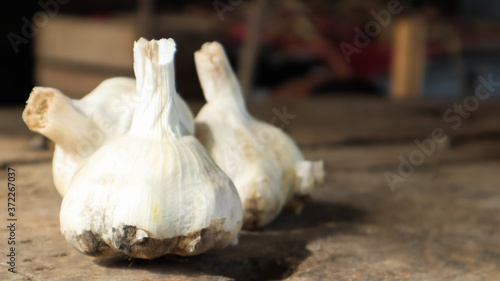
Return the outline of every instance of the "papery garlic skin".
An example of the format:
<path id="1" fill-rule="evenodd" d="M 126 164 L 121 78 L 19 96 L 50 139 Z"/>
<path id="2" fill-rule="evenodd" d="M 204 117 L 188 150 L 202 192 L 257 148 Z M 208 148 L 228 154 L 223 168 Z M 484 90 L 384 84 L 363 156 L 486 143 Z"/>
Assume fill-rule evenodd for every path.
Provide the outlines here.
<path id="1" fill-rule="evenodd" d="M 196 117 L 196 136 L 207 149 L 217 163 L 233 181 L 237 189 L 244 208 L 244 228 L 250 228 L 264 225 L 270 222 L 277 216 L 284 205 L 288 196 L 288 190 L 283 187 L 281 181 L 282 174 L 279 163 L 266 146 L 254 134 L 260 128 L 251 129 L 253 121 L 241 118 L 235 113 L 218 107 L 205 105 Z M 207 118 L 211 121 L 204 122 Z"/>
<path id="2" fill-rule="evenodd" d="M 211 249 L 222 248 L 235 241 L 242 224 L 243 212 L 238 194 L 231 180 L 215 163 L 206 150 L 194 136 L 190 135 L 180 120 L 178 112 L 179 106 L 175 94 L 173 59 L 175 44 L 173 40 L 148 41 L 142 38 L 134 46 L 134 68 L 137 78 L 138 94 L 141 98 L 135 111 L 130 130 L 115 140 L 105 144 L 86 159 L 75 175 L 63 200 L 60 213 L 61 231 L 67 240 L 83 253 L 95 256 L 105 256 L 120 252 L 139 258 L 152 258 L 171 253 L 181 255 L 195 255 Z"/>
<path id="3" fill-rule="evenodd" d="M 313 162 L 305 160 L 302 154 L 292 139 L 281 130 L 269 124 L 256 119 L 247 112 L 240 86 L 229 63 L 222 46 L 216 42 L 204 44 L 200 50 L 195 53 L 196 66 L 201 85 L 207 102 L 195 118 L 195 135 L 210 153 L 218 165 L 230 176 L 238 190 L 244 209 L 244 223 L 243 228 L 252 228 L 264 226 L 276 218 L 284 206 L 298 196 L 306 195 L 316 186 L 323 182 L 324 174 L 322 161 Z"/>
<path id="4" fill-rule="evenodd" d="M 104 143 L 104 135 L 100 127 L 76 107 L 73 101 L 56 89 L 44 87 L 35 87 L 30 96 L 22 116 L 24 121 L 32 131 L 36 131 L 47 137 L 56 143 L 53 161 L 53 177 L 56 188 L 61 195 L 65 193 L 70 180 L 80 163 L 100 146 Z"/>
<path id="5" fill-rule="evenodd" d="M 67 191 L 70 182 L 74 174 L 84 160 L 97 149 L 106 143 L 113 140 L 127 132 L 130 127 L 134 111 L 138 101 L 136 93 L 136 79 L 125 77 L 113 77 L 105 80 L 91 92 L 80 100 L 70 99 L 57 89 L 46 87 L 34 87 L 22 116 L 30 129 L 43 134 L 56 143 L 53 160 L 53 174 L 54 184 L 59 194 L 63 197 Z M 186 104 L 179 95 L 175 95 L 180 108 L 179 112 L 181 122 L 190 133 L 194 133 L 194 122 L 192 113 Z M 56 123 L 60 120 L 66 119 L 65 126 L 58 128 L 63 132 L 56 136 L 50 127 L 50 123 Z M 76 130 L 80 132 L 78 141 L 68 141 L 74 139 L 68 135 Z M 80 125 L 82 122 L 86 124 L 90 122 L 96 127 L 91 129 Z M 49 124 L 49 129 L 45 128 Z M 34 114 L 39 111 L 38 115 Z"/>
<path id="6" fill-rule="evenodd" d="M 136 80 L 128 77 L 116 77 L 103 80 L 95 89 L 80 100 L 73 100 L 75 106 L 102 128 L 112 139 L 122 135 L 129 130 L 134 111 L 138 102 Z M 179 117 L 181 122 L 190 133 L 194 134 L 194 118 L 191 111 L 179 94 L 175 94 L 175 98 L 179 105 Z"/>

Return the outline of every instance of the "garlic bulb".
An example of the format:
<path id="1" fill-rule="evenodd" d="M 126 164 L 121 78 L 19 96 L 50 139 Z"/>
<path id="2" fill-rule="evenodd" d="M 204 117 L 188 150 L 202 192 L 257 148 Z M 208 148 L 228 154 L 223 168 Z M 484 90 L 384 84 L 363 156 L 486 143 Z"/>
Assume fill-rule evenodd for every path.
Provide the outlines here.
<path id="1" fill-rule="evenodd" d="M 137 103 L 136 86 L 135 79 L 124 77 L 116 77 L 105 80 L 91 92 L 80 100 L 70 99 L 57 89 L 45 87 L 34 87 L 23 113 L 23 119 L 30 129 L 44 135 L 56 143 L 53 160 L 53 177 L 55 186 L 60 195 L 64 196 L 74 174 L 84 160 L 98 148 L 104 144 L 119 137 L 129 130 L 133 114 Z M 179 95 L 175 95 L 179 105 L 180 120 L 189 132 L 194 133 L 194 126 L 193 115 L 186 104 Z"/>
<path id="2" fill-rule="evenodd" d="M 216 42 L 204 44 L 200 50 L 195 53 L 196 66 L 198 74 L 207 103 L 195 118 L 195 128 L 196 136 L 207 149 L 220 167 L 230 176 L 238 190 L 244 209 L 244 228 L 251 228 L 264 226 L 275 218 L 286 204 L 296 196 L 308 194 L 312 188 L 322 183 L 324 176 L 323 165 L 322 161 L 315 162 L 305 161 L 302 154 L 292 139 L 279 129 L 256 119 L 248 113 L 239 84 L 230 66 L 222 46 Z"/>
<path id="3" fill-rule="evenodd" d="M 127 133 L 105 144 L 87 158 L 73 177 L 68 191 L 63 199 L 60 215 L 61 232 L 70 243 L 83 253 L 94 256 L 105 256 L 120 252 L 139 258 L 152 258 L 171 253 L 181 255 L 195 255 L 211 249 L 222 248 L 234 241 L 242 225 L 243 212 L 237 191 L 229 177 L 217 166 L 208 153 L 195 137 L 191 135 L 180 120 L 179 110 L 181 106 L 175 97 L 174 64 L 175 42 L 171 39 L 165 39 L 148 41 L 142 38 L 134 44 L 134 69 L 136 76 L 139 101 L 135 110 L 130 129 Z"/>

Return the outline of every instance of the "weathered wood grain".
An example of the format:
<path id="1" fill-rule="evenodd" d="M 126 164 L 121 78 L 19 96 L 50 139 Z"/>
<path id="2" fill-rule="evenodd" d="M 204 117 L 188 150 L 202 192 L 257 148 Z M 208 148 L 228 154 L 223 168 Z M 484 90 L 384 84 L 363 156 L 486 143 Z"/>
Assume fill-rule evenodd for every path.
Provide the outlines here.
<path id="1" fill-rule="evenodd" d="M 167 256 L 152 260 L 130 260 L 125 257 L 96 259 L 82 255 L 70 246 L 60 234 L 58 217 L 61 199 L 53 186 L 51 172 L 51 151 L 31 151 L 27 149 L 31 134 L 20 120 L 20 109 L 0 109 L 0 165 L 13 167 L 17 170 L 18 197 L 17 262 L 18 274 L 8 273 L 4 258 L 0 258 L 0 280 L 306 280 L 498 280 L 500 275 L 500 115 L 498 102 L 484 103 L 455 131 L 442 118 L 442 113 L 451 105 L 447 103 L 389 103 L 385 101 L 342 98 L 309 100 L 253 102 L 249 107 L 261 119 L 269 121 L 274 115 L 273 108 L 280 110 L 286 105 L 289 113 L 298 114 L 285 128 L 301 145 L 307 158 L 325 159 L 327 172 L 325 185 L 313 193 L 313 201 L 297 216 L 285 212 L 265 229 L 241 232 L 238 246 L 190 258 Z M 449 141 L 415 167 L 415 171 L 391 190 L 384 176 L 387 171 L 397 174 L 400 155 L 407 159 L 411 152 L 418 149 L 413 139 L 425 139 L 435 127 L 443 127 L 449 136 Z M 4 226 L 0 232 L 0 246 L 2 257 L 6 255 L 8 231 Z M 0 195 L 3 215 L 6 210 L 6 189 Z M 0 183 L 7 183 L 6 170 L 0 170 Z M 194 104 L 196 111 L 202 104 Z"/>

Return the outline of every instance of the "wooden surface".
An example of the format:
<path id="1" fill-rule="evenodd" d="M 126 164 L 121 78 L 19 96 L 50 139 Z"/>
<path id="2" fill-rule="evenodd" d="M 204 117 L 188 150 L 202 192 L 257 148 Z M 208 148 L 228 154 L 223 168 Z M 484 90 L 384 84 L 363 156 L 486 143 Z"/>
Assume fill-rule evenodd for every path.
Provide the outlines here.
<path id="1" fill-rule="evenodd" d="M 287 113 L 297 115 L 284 128 L 299 143 L 308 159 L 325 159 L 327 173 L 325 185 L 313 193 L 313 200 L 298 217 L 285 212 L 265 229 L 241 232 L 238 246 L 190 258 L 167 256 L 153 260 L 129 260 L 124 257 L 97 259 L 80 254 L 68 244 L 60 234 L 58 217 L 61 200 L 52 183 L 51 168 L 52 151 L 31 151 L 26 148 L 32 136 L 20 119 L 21 108 L 0 109 L 0 164 L 15 168 L 17 172 L 17 226 L 16 233 L 17 275 L 7 272 L 6 257 L 8 229 L 3 226 L 0 232 L 0 280 L 311 280 L 500 280 L 500 102 L 484 101 L 455 131 L 441 116 L 453 103 L 397 103 L 371 99 L 324 98 L 322 99 L 255 102 L 248 106 L 257 117 L 269 121 L 286 106 Z M 426 138 L 437 126 L 445 130 L 449 138 L 408 177 L 391 191 L 384 176 L 386 170 L 397 174 L 400 154 L 406 159 L 417 147 L 413 140 Z M 6 170 L 0 170 L 0 181 L 3 186 L 0 199 L 4 223 L 6 225 L 7 185 Z M 192 104 L 195 112 L 201 104 Z M 275 123 L 281 125 L 279 117 Z"/>

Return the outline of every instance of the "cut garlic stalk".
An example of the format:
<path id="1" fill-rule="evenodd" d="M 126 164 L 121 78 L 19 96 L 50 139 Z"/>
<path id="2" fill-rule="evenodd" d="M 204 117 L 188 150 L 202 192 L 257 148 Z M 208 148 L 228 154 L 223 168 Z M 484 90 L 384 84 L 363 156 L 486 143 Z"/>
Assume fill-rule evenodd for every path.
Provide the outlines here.
<path id="1" fill-rule="evenodd" d="M 56 143 L 53 161 L 53 177 L 55 186 L 58 192 L 62 195 L 66 193 L 69 182 L 82 161 L 104 143 L 104 134 L 101 129 L 92 119 L 87 116 L 76 107 L 74 101 L 70 99 L 56 89 L 41 87 L 35 87 L 32 92 L 27 102 L 27 106 L 23 112 L 23 119 L 30 129 L 40 133 L 47 137 Z"/>
<path id="2" fill-rule="evenodd" d="M 45 87 L 34 87 L 23 113 L 23 119 L 30 129 L 44 135 L 56 143 L 53 161 L 53 177 L 55 186 L 60 195 L 64 196 L 74 174 L 84 160 L 103 144 L 115 139 L 129 130 L 135 108 L 137 104 L 136 85 L 135 79 L 124 77 L 116 77 L 105 80 L 91 92 L 80 100 L 74 100 L 67 97 L 57 89 Z M 178 95 L 174 95 L 179 105 L 180 120 L 189 133 L 194 133 L 194 126 L 193 115 L 186 104 Z"/>
<path id="3" fill-rule="evenodd" d="M 130 130 L 113 141 L 106 143 L 86 159 L 76 173 L 62 202 L 60 217 L 61 231 L 67 240 L 83 253 L 94 256 L 105 256 L 120 252 L 139 258 L 152 258 L 171 253 L 181 255 L 195 255 L 211 249 L 222 248 L 234 241 L 242 225 L 243 212 L 237 191 L 229 177 L 217 166 L 205 149 L 194 136 L 190 135 L 181 121 L 179 111 L 181 106 L 175 97 L 174 64 L 175 42 L 171 39 L 148 41 L 142 38 L 134 44 L 134 69 L 137 79 L 139 101 L 135 110 Z"/>
<path id="4" fill-rule="evenodd" d="M 208 150 L 216 162 L 231 178 L 238 190 L 244 209 L 244 228 L 252 228 L 266 225 L 276 217 L 285 205 L 296 196 L 301 196 L 309 193 L 312 188 L 323 182 L 324 174 L 322 161 L 313 162 L 305 161 L 302 154 L 292 139 L 281 130 L 269 124 L 257 120 L 248 113 L 239 83 L 231 68 L 222 46 L 216 42 L 204 44 L 200 50 L 195 53 L 196 68 L 207 103 L 201 110 L 195 119 L 196 136 Z"/>

